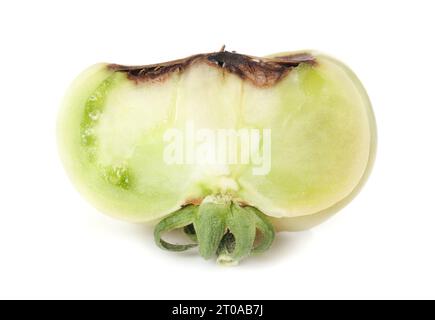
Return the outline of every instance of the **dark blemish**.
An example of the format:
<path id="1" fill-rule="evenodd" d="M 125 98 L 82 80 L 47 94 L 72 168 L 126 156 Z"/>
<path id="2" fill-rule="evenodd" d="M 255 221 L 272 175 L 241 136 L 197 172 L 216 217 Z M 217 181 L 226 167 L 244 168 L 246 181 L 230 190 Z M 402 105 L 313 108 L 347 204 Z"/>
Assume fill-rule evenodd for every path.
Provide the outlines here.
<path id="1" fill-rule="evenodd" d="M 194 61 L 203 56 L 201 55 L 197 55 L 182 59 L 181 59 L 163 63 L 140 66 L 126 66 L 114 64 L 107 65 L 110 70 L 112 70 L 127 73 L 128 78 L 137 82 L 142 81 L 162 81 L 169 77 L 169 75 L 176 72 L 180 72 L 184 70 Z"/>
<path id="2" fill-rule="evenodd" d="M 115 71 L 127 73 L 128 78 L 136 82 L 149 81 L 165 81 L 172 73 L 181 73 L 191 65 L 198 63 L 206 63 L 224 70 L 236 75 L 242 79 L 247 80 L 259 87 L 269 87 L 274 85 L 288 74 L 288 72 L 302 63 L 306 63 L 312 65 L 316 63 L 315 57 L 308 53 L 300 53 L 284 56 L 269 58 L 262 58 L 245 55 L 227 51 L 222 48 L 220 52 L 194 55 L 186 58 L 158 64 L 139 66 L 126 66 L 114 64 L 108 65 L 108 68 Z"/>

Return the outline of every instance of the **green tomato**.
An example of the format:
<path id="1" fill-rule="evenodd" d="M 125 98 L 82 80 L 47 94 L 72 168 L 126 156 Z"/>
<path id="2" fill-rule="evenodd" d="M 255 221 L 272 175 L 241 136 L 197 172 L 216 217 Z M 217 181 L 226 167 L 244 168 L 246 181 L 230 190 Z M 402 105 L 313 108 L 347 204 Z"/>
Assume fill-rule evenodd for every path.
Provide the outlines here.
<path id="1" fill-rule="evenodd" d="M 368 97 L 356 76 L 343 64 L 325 55 L 310 52 L 284 53 L 262 58 L 221 51 L 214 53 L 197 55 L 166 63 L 134 67 L 98 64 L 85 71 L 74 81 L 65 98 L 58 120 L 58 137 L 60 153 L 67 172 L 81 193 L 102 211 L 119 218 L 135 222 L 160 221 L 155 230 L 156 243 L 165 249 L 181 251 L 199 244 L 201 255 L 206 259 L 218 253 L 218 261 L 228 264 L 236 263 L 250 254 L 264 251 L 272 244 L 275 230 L 302 230 L 318 224 L 340 209 L 354 197 L 368 177 L 374 159 L 376 139 L 375 121 Z M 182 227 L 194 243 L 186 245 L 170 244 L 161 239 L 161 233 Z"/>

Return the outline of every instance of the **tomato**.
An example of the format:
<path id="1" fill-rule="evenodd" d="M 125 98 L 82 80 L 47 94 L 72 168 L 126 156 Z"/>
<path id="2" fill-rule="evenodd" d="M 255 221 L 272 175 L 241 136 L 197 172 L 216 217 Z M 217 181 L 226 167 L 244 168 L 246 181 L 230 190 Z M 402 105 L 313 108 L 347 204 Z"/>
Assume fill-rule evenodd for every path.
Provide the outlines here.
<path id="1" fill-rule="evenodd" d="M 264 251 L 271 245 L 276 230 L 302 230 L 320 223 L 348 203 L 357 193 L 370 173 L 376 149 L 376 126 L 370 103 L 363 86 L 352 72 L 340 62 L 325 55 L 312 52 L 284 53 L 261 58 L 225 51 L 221 51 L 159 64 L 132 67 L 110 64 L 98 64 L 83 72 L 73 83 L 67 93 L 58 119 L 58 137 L 60 153 L 67 172 L 81 193 L 99 209 L 118 218 L 136 222 L 159 222 L 155 229 L 156 243 L 163 248 L 176 251 L 186 250 L 199 243 L 199 253 L 207 259 L 218 253 L 218 261 L 229 264 L 236 263 L 250 254 Z M 161 233 L 182 227 L 195 243 L 187 245 L 172 245 L 161 239 Z"/>

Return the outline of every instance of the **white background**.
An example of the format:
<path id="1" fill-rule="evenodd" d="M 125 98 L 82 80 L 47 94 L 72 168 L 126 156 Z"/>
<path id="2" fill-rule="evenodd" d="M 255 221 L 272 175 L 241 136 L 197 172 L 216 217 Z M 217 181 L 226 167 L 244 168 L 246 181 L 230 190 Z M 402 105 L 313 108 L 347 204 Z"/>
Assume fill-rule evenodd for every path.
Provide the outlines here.
<path id="1" fill-rule="evenodd" d="M 3 1 L 0 5 L 0 147 L 0 298 L 219 298 L 261 299 L 322 298 L 435 298 L 435 142 L 435 47 L 434 43 L 435 9 L 431 1 L 216 1 Z M 127 64 L 145 64 L 183 57 L 191 54 L 218 50 L 225 43 L 228 49 L 259 56 L 276 52 L 312 48 L 331 54 L 348 64 L 362 80 L 371 98 L 377 119 L 379 135 L 378 155 L 372 176 L 359 196 L 335 217 L 311 231 L 279 235 L 273 248 L 262 256 L 249 259 L 236 268 L 219 267 L 212 261 L 204 261 L 194 253 L 177 255 L 157 249 L 152 240 L 151 229 L 114 220 L 98 212 L 79 195 L 66 177 L 57 154 L 55 125 L 59 104 L 68 85 L 83 69 L 97 62 L 113 62 Z"/>

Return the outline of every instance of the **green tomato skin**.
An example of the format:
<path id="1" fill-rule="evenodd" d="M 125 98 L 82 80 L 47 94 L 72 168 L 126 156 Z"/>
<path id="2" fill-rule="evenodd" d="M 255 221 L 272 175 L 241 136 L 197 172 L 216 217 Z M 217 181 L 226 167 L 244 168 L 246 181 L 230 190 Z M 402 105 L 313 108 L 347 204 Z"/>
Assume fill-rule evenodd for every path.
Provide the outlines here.
<path id="1" fill-rule="evenodd" d="M 136 83 L 121 73 L 110 69 L 106 64 L 98 64 L 83 72 L 72 84 L 65 97 L 58 119 L 58 139 L 60 154 L 68 175 L 80 192 L 100 210 L 115 217 L 134 222 L 152 222 L 162 218 L 194 199 L 202 199 L 208 195 L 224 191 L 229 184 L 233 198 L 256 207 L 270 217 L 277 230 L 293 231 L 306 229 L 322 222 L 344 206 L 358 193 L 368 176 L 373 164 L 376 146 L 376 127 L 370 103 L 364 89 L 358 79 L 346 66 L 327 56 L 313 53 L 317 63 L 313 66 L 302 64 L 290 72 L 282 81 L 270 88 L 258 88 L 233 74 L 227 74 L 205 65 L 194 65 L 182 73 L 173 73 L 166 81 Z M 200 128 L 270 128 L 275 135 L 272 140 L 272 168 L 267 176 L 252 176 L 252 166 L 233 165 L 226 168 L 200 167 L 193 164 L 169 165 L 164 163 L 162 157 L 165 145 L 162 137 L 168 128 L 184 128 L 188 120 Z"/>

